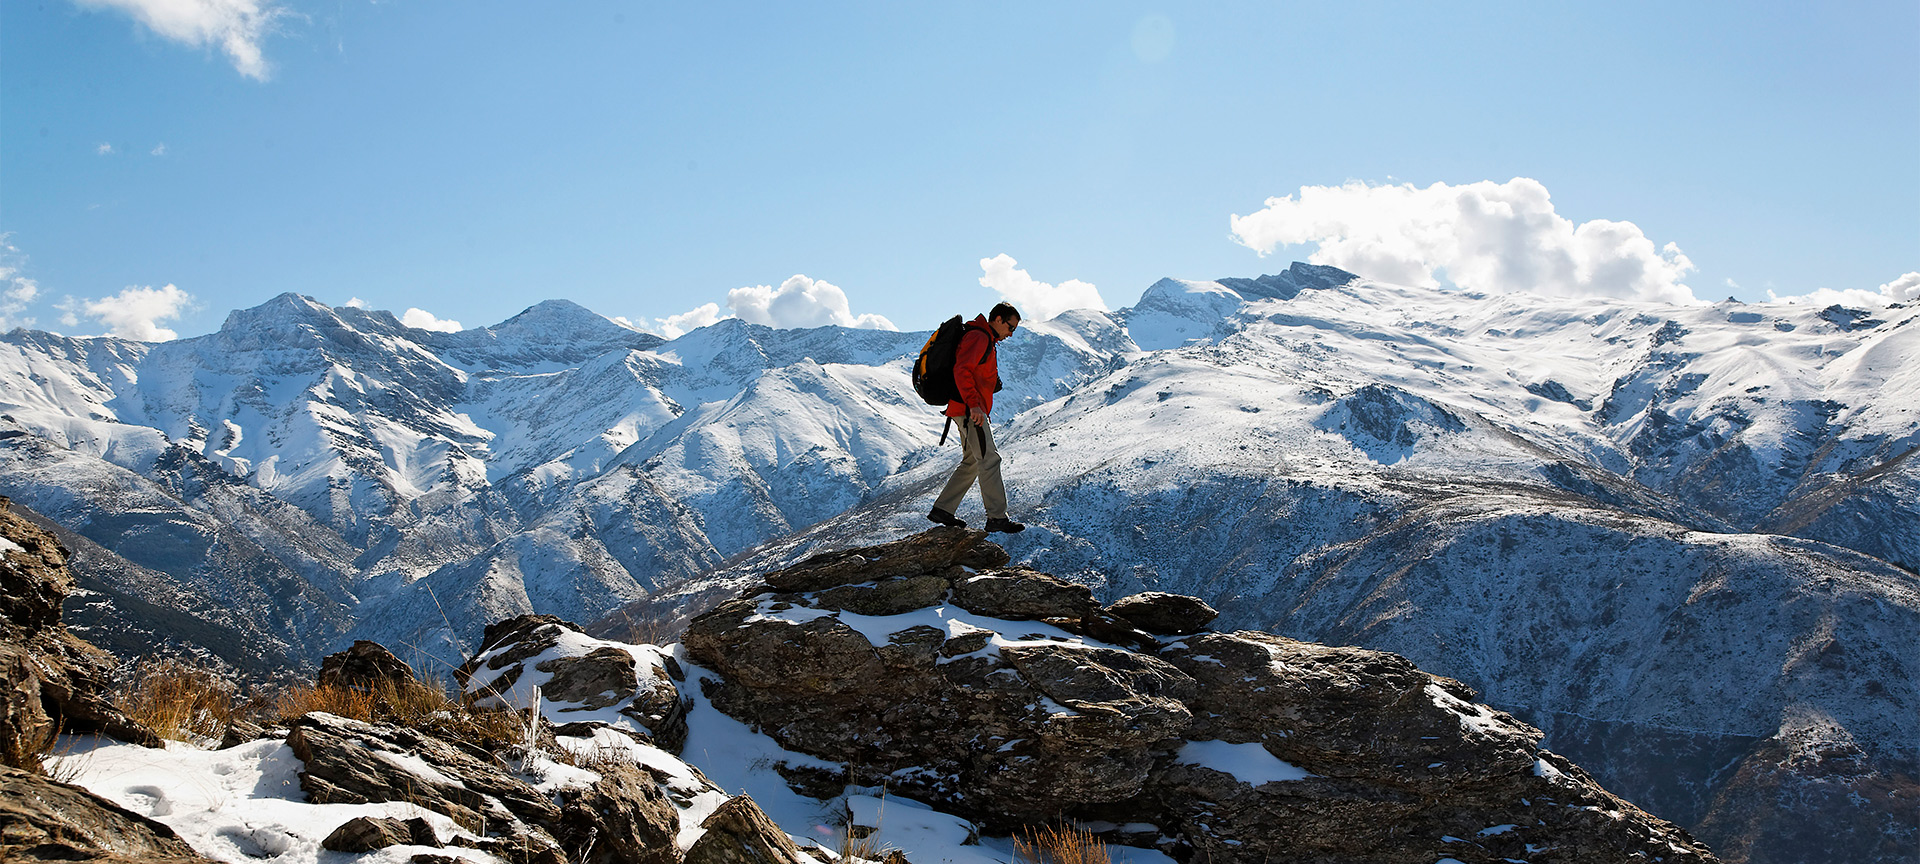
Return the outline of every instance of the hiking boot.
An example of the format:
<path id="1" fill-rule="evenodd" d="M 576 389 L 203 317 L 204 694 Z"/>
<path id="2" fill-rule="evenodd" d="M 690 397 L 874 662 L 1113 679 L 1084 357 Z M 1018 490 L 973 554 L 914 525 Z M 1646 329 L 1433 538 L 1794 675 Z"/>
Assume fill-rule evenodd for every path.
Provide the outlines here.
<path id="1" fill-rule="evenodd" d="M 989 532 L 1010 533 L 1017 533 L 1023 531 L 1026 526 L 1022 523 L 1006 518 L 989 518 L 984 528 Z"/>
<path id="2" fill-rule="evenodd" d="M 929 511 L 926 518 L 930 521 L 943 525 L 959 528 L 965 528 L 968 524 L 963 520 L 959 519 L 955 515 L 936 506 Z"/>

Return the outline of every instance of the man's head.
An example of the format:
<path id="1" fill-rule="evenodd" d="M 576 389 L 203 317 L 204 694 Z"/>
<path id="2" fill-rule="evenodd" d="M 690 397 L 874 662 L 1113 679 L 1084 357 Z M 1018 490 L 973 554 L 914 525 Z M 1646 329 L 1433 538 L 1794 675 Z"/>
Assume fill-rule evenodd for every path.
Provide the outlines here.
<path id="1" fill-rule="evenodd" d="M 988 323 L 998 337 L 1002 339 L 1008 338 L 1017 328 L 1021 320 L 1021 316 L 1017 309 L 1009 303 L 1001 302 L 992 308 L 988 315 Z"/>

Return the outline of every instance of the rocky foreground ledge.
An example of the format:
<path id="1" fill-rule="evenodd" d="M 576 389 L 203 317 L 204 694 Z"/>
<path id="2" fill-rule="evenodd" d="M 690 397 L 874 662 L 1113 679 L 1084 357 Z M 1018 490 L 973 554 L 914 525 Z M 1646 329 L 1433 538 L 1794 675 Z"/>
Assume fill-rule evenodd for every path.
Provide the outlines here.
<path id="1" fill-rule="evenodd" d="M 788 749 L 845 765 L 842 776 L 793 775 L 792 782 L 837 790 L 842 783 L 880 786 L 1004 831 L 1062 816 L 1104 826 L 1115 842 L 1157 847 L 1182 860 L 1218 862 L 1629 862 L 1702 862 L 1713 857 L 1684 831 L 1605 791 L 1573 763 L 1539 748 L 1540 731 L 1474 701 L 1476 693 L 1457 681 L 1424 673 L 1396 654 L 1297 642 L 1260 632 L 1206 632 L 1213 611 L 1194 598 L 1143 594 L 1103 608 L 1086 588 L 1036 571 L 1005 567 L 1009 557 L 980 532 L 938 528 L 888 545 L 825 554 L 766 576 L 763 585 L 694 619 L 684 638 L 688 659 L 717 674 L 705 694 L 717 708 L 760 729 Z"/>
<path id="2" fill-rule="evenodd" d="M 480 648 L 457 673 L 474 710 L 538 708 L 538 712 L 435 714 L 408 726 L 309 712 L 270 729 L 232 727 L 214 759 L 235 777 L 287 765 L 285 784 L 246 781 L 218 800 L 174 807 L 151 782 L 107 772 L 83 789 L 25 771 L 0 770 L 0 859 L 134 861 L 258 860 L 505 861 L 514 864 L 836 864 L 848 860 L 820 843 L 814 815 L 843 806 L 849 835 L 872 788 L 921 802 L 960 824 L 969 838 L 923 859 L 892 850 L 885 864 L 933 864 L 980 837 L 1075 820 L 1115 843 L 1157 850 L 1181 862 L 1463 862 L 1708 862 L 1716 859 L 1683 832 L 1603 790 L 1575 765 L 1538 747 L 1539 731 L 1481 705 L 1461 683 L 1423 673 L 1395 654 L 1301 643 L 1258 632 L 1211 633 L 1212 610 L 1195 598 L 1145 593 L 1102 607 L 1085 587 L 1018 567 L 982 533 L 941 527 L 889 544 L 816 556 L 694 619 L 680 646 L 631 645 L 594 638 L 555 616 L 526 615 L 487 626 Z M 0 715 L 0 744 L 42 739 L 50 728 L 86 728 L 151 745 L 154 736 L 108 706 L 85 645 L 57 623 L 66 576 L 52 538 L 0 512 L 0 578 L 9 617 L 0 644 L 16 697 Z M 690 762 L 747 739 L 699 736 L 737 721 L 770 738 L 766 794 L 806 804 L 777 822 L 750 797 L 723 789 Z M 412 670 L 374 643 L 360 643 L 324 663 L 319 683 L 355 689 L 412 679 Z M 209 828 L 220 809 L 244 814 L 245 832 Z M 315 810 L 297 818 L 275 817 L 289 801 Z"/>

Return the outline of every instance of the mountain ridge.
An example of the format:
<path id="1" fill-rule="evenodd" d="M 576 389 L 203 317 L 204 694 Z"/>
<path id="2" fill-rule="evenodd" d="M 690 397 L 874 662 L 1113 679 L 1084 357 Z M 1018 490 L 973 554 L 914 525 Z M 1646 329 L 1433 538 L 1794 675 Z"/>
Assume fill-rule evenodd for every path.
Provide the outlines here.
<path id="1" fill-rule="evenodd" d="M 1368 643 L 1463 680 L 1590 753 L 1578 757 L 1646 784 L 1649 806 L 1710 819 L 1728 782 L 1704 754 L 1754 755 L 1803 731 L 1786 709 L 1839 715 L 1882 776 L 1911 779 L 1913 730 L 1868 719 L 1915 716 L 1917 662 L 1894 635 L 1917 631 L 1913 568 L 1920 562 L 1920 359 L 1910 306 L 1875 312 L 1732 304 L 1685 307 L 1615 301 L 1477 295 L 1372 283 L 1300 266 L 1252 281 L 1159 281 L 1135 307 L 1028 322 L 1002 348 L 1001 437 L 1013 502 L 1031 528 L 1009 545 L 1020 561 L 1112 593 L 1170 589 L 1209 600 L 1237 627 Z M 578 306 L 544 303 L 521 314 L 578 321 L 610 341 L 527 348 L 489 327 L 487 361 L 456 358 L 455 337 L 296 297 L 269 301 L 320 324 L 145 345 L 16 331 L 0 339 L 1 489 L 86 535 L 96 523 L 133 524 L 100 544 L 142 566 L 158 563 L 137 537 L 234 533 L 345 611 L 286 646 L 372 638 L 452 660 L 469 649 L 456 622 L 540 611 L 591 621 L 634 603 L 671 610 L 716 598 L 760 570 L 922 526 L 920 514 L 952 462 L 935 447 L 939 419 L 907 390 L 905 364 L 925 334 L 831 328 L 784 332 L 732 320 L 642 349 L 643 335 L 585 320 Z M 1627 664 L 1620 657 L 1662 657 L 1659 639 L 1621 642 L 1621 616 L 1650 615 L 1693 645 L 1765 598 L 1828 611 L 1855 634 L 1824 656 L 1821 618 L 1798 619 L 1728 667 L 1798 685 L 1766 721 L 1716 719 L 1716 700 L 1742 698 L 1730 671 L 1705 690 L 1669 689 L 1697 674 L 1680 662 Z M 1477 643 L 1521 645 L 1507 621 L 1557 631 L 1580 650 L 1470 666 L 1434 625 Z M 1667 704 L 1672 710 L 1602 711 L 1527 676 L 1593 682 L 1620 705 Z M 1700 573 L 1743 566 L 1774 574 L 1743 601 Z M 1629 739 L 1670 726 L 1711 731 L 1642 752 Z M 1510 607 L 1468 603 L 1461 587 L 1505 591 Z M 1683 766 L 1680 789 L 1646 773 L 1662 763 Z M 1780 549 L 1754 528 L 1792 528 L 1799 539 Z"/>

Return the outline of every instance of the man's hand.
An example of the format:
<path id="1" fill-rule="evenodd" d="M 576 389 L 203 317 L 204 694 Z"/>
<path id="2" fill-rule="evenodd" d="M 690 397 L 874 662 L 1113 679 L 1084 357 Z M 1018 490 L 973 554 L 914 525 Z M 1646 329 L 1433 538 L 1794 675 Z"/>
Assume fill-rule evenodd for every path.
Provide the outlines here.
<path id="1" fill-rule="evenodd" d="M 986 421 L 986 415 L 982 410 L 977 407 L 969 406 L 967 416 L 970 423 L 974 425 L 984 425 Z"/>

